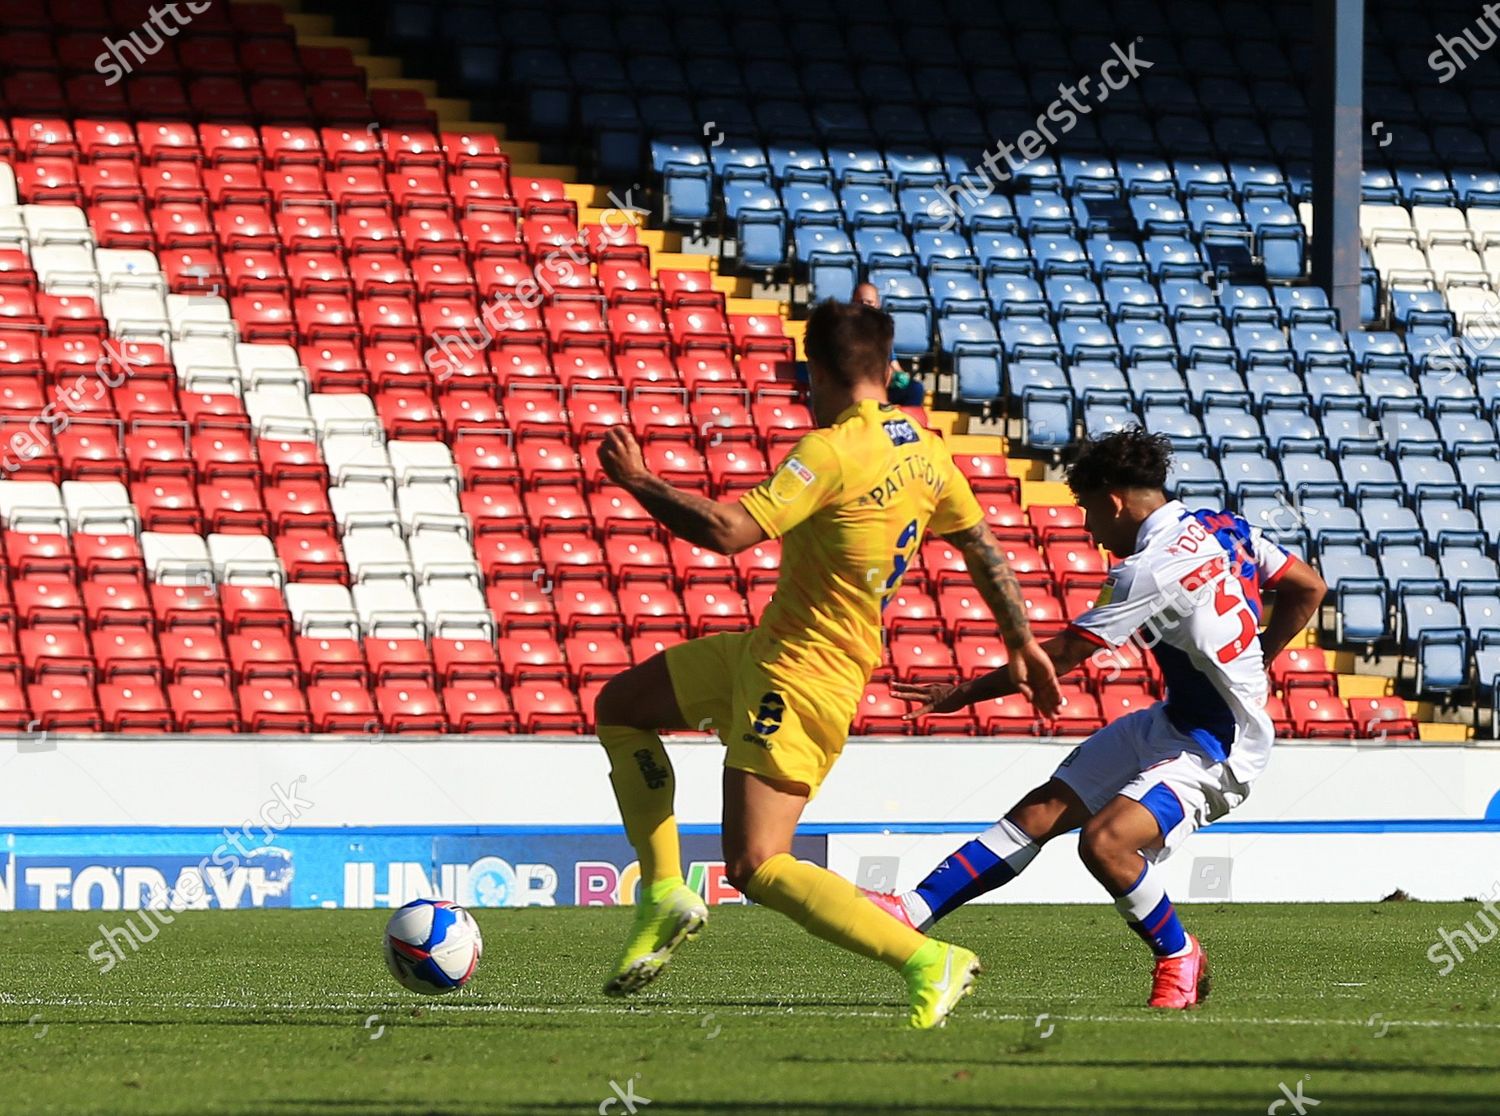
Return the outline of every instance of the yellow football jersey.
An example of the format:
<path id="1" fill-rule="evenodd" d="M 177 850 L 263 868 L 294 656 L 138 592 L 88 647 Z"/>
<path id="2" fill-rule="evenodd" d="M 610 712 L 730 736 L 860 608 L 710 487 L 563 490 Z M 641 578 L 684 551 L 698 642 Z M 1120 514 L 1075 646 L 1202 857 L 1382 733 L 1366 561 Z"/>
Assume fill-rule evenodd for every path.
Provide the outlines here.
<path id="1" fill-rule="evenodd" d="M 927 531 L 944 535 L 972 527 L 983 519 L 982 509 L 941 439 L 889 404 L 864 400 L 841 413 L 831 427 L 806 434 L 766 481 L 740 498 L 742 505 L 771 538 L 784 539 L 776 593 L 752 639 L 751 652 L 758 661 L 781 670 L 811 670 L 819 683 L 841 683 L 860 692 L 881 660 L 881 611 L 897 588 Z"/>

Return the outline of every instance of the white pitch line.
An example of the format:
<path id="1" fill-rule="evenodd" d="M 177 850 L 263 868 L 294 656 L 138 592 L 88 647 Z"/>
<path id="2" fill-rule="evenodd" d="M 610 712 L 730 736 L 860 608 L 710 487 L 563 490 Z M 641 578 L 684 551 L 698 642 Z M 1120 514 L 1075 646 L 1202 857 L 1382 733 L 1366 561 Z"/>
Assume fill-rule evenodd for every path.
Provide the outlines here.
<path id="1" fill-rule="evenodd" d="M 524 1005 L 428 1001 L 419 1005 L 403 1003 L 388 1008 L 395 1013 L 419 1006 L 425 1011 L 461 1014 L 509 1014 L 610 1016 L 624 1018 L 643 1016 L 704 1016 L 754 1018 L 791 1015 L 825 1018 L 888 1018 L 900 1015 L 900 1008 L 856 1010 L 792 1004 L 781 1007 L 685 1007 L 645 1002 L 637 1006 L 577 1005 Z M 0 993 L 0 1004 L 29 1007 L 160 1008 L 183 1010 L 292 1012 L 337 1011 L 369 1007 L 372 1003 L 389 1004 L 389 995 L 379 993 L 351 994 L 341 1002 L 251 1003 L 236 1001 L 149 1003 L 124 1000 L 28 997 Z M 1109 1025 L 1157 1024 L 1215 1026 L 1326 1026 L 1372 1028 L 1368 1019 L 1215 1016 L 1196 1013 L 1157 1013 L 1137 1015 L 1071 1014 L 1047 1012 L 1048 1019 L 1064 1022 Z M 1381 1019 L 1388 1028 L 1406 1027 L 1445 1030 L 1500 1031 L 1500 1022 Z M 999 1022 L 1033 1022 L 1037 1015 L 976 1008 L 963 1011 L 959 1018 L 976 1018 Z"/>

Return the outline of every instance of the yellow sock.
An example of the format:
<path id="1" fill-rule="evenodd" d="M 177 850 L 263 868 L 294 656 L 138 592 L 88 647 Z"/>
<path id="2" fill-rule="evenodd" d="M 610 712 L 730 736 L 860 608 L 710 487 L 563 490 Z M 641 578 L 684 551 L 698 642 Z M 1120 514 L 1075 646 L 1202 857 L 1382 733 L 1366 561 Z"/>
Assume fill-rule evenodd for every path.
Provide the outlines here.
<path id="1" fill-rule="evenodd" d="M 637 854 L 641 872 L 642 895 L 653 884 L 681 877 L 681 859 L 678 832 L 673 811 L 675 780 L 672 765 L 659 736 L 653 732 L 620 726 L 600 725 L 598 734 L 611 760 L 611 779 L 627 836 Z"/>
<path id="2" fill-rule="evenodd" d="M 752 876 L 746 891 L 750 898 L 793 919 L 813 934 L 843 948 L 900 969 L 927 940 L 924 935 L 906 926 L 876 907 L 850 882 L 828 870 L 798 860 L 789 854 L 779 854 L 762 863 Z"/>

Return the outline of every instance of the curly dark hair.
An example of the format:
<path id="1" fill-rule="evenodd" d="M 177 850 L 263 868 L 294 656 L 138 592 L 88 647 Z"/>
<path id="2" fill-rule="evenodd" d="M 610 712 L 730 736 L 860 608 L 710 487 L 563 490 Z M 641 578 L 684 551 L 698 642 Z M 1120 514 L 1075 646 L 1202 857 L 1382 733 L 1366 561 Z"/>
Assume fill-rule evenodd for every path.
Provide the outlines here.
<path id="1" fill-rule="evenodd" d="M 1075 495 L 1110 489 L 1145 489 L 1164 490 L 1173 454 L 1169 437 L 1164 434 L 1151 434 L 1138 425 L 1087 440 L 1079 446 L 1066 473 L 1067 483 Z"/>

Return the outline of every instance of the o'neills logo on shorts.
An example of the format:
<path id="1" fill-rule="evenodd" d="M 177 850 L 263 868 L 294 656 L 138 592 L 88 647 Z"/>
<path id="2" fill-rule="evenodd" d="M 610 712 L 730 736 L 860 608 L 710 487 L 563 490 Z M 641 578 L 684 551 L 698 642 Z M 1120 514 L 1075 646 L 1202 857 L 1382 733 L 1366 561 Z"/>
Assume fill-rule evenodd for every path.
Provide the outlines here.
<path id="1" fill-rule="evenodd" d="M 651 750 L 643 748 L 635 752 L 634 755 L 645 782 L 650 789 L 658 789 L 665 786 L 670 774 L 667 769 L 659 765 L 656 761 Z"/>

